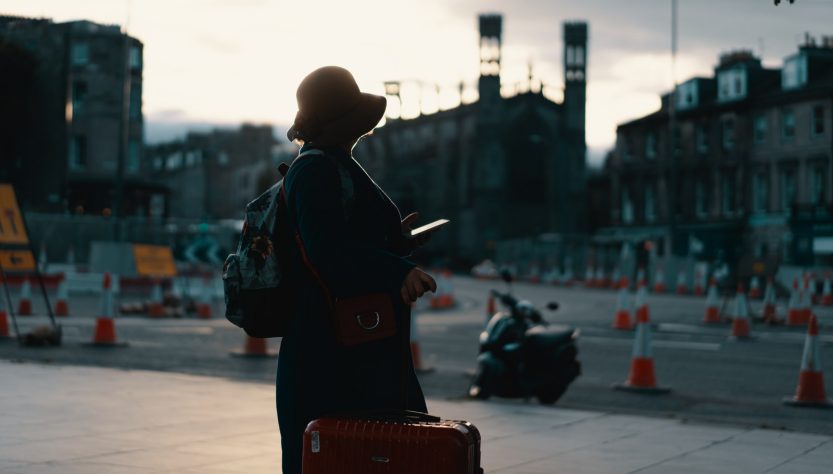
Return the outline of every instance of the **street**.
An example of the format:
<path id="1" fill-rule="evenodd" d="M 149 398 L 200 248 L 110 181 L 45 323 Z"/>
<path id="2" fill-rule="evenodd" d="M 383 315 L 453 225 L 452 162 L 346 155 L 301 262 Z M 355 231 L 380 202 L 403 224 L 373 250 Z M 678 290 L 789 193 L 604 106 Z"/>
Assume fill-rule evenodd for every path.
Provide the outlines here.
<path id="1" fill-rule="evenodd" d="M 753 342 L 729 341 L 729 325 L 703 326 L 704 297 L 650 294 L 649 302 L 653 327 L 653 345 L 658 382 L 673 389 L 669 395 L 650 396 L 613 391 L 610 384 L 623 381 L 628 373 L 633 333 L 610 329 L 616 302 L 616 291 L 516 283 L 514 293 L 543 307 L 548 301 L 559 301 L 560 310 L 545 315 L 549 321 L 574 325 L 580 329 L 579 355 L 584 371 L 557 405 L 567 408 L 646 415 L 825 434 L 833 434 L 833 410 L 805 409 L 783 406 L 781 399 L 795 392 L 804 341 L 804 329 L 753 325 Z M 178 372 L 274 383 L 276 360 L 230 357 L 229 351 L 243 347 L 244 334 L 221 317 L 222 302 L 215 303 L 214 319 L 150 319 L 138 316 L 119 316 L 116 323 L 119 340 L 129 344 L 123 348 L 93 348 L 81 346 L 91 338 L 99 298 L 90 295 L 71 298 L 71 316 L 60 320 L 64 330 L 64 345 L 57 348 L 21 348 L 11 338 L 0 343 L 0 358 L 10 360 L 32 360 L 53 363 Z M 417 311 L 423 362 L 436 370 L 419 376 L 426 396 L 438 399 L 463 398 L 468 385 L 467 372 L 474 368 L 478 334 L 484 324 L 487 289 L 503 287 L 503 283 L 455 276 L 454 293 L 458 305 L 446 311 Z M 833 311 L 829 308 L 817 308 L 821 329 L 823 367 L 833 367 Z M 22 330 L 47 321 L 43 316 L 18 318 Z M 35 314 L 45 314 L 41 300 L 34 298 Z M 761 302 L 753 301 L 750 308 L 757 312 Z M 832 387 L 828 370 L 828 396 Z M 279 341 L 268 342 L 277 350 Z"/>

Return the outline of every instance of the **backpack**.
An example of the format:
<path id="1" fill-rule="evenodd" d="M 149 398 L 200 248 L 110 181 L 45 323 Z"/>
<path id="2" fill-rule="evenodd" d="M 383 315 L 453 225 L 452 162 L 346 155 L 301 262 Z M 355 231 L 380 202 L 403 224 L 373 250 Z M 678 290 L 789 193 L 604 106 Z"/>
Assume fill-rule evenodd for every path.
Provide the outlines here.
<path id="1" fill-rule="evenodd" d="M 283 163 L 279 168 L 282 178 L 246 206 L 245 219 L 236 252 L 226 258 L 223 268 L 223 278 L 226 309 L 226 318 L 235 325 L 243 329 L 249 336 L 263 338 L 284 336 L 288 331 L 290 322 L 296 311 L 298 295 L 295 282 L 292 276 L 289 248 L 295 244 L 290 236 L 287 205 L 284 190 L 284 179 L 290 167 Z M 353 200 L 353 181 L 343 164 L 334 159 L 338 168 L 341 188 L 341 196 L 346 218 L 349 218 Z M 293 163 L 306 156 L 325 155 L 322 150 L 312 149 L 299 155 Z"/>

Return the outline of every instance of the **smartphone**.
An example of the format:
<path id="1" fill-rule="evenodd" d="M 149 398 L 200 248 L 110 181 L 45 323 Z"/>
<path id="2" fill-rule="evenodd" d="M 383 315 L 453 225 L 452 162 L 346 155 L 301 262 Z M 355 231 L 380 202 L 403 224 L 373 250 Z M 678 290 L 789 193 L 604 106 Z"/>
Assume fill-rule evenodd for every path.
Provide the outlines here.
<path id="1" fill-rule="evenodd" d="M 410 236 L 412 237 L 416 236 L 425 232 L 429 232 L 433 231 L 450 222 L 448 219 L 440 219 L 435 221 L 412 230 Z"/>

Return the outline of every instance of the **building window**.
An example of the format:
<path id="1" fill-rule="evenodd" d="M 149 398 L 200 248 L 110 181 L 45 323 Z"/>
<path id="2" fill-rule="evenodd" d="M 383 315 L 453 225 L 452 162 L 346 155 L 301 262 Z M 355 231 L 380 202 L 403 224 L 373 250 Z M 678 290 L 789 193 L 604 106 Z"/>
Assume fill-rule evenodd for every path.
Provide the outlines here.
<path id="1" fill-rule="evenodd" d="M 812 136 L 819 136 L 824 134 L 825 125 L 824 114 L 825 111 L 823 106 L 815 106 L 813 109 L 812 132 Z"/>
<path id="2" fill-rule="evenodd" d="M 746 70 L 742 68 L 734 68 L 719 72 L 717 77 L 718 81 L 718 102 L 742 99 L 746 96 Z"/>
<path id="3" fill-rule="evenodd" d="M 137 46 L 131 46 L 129 53 L 129 64 L 131 69 L 134 70 L 141 69 L 142 65 L 142 61 L 140 48 Z"/>
<path id="4" fill-rule="evenodd" d="M 86 101 L 88 90 L 87 85 L 85 82 L 77 81 L 73 83 L 72 92 L 72 118 L 84 115 L 85 110 Z"/>
<path id="5" fill-rule="evenodd" d="M 71 64 L 74 66 L 79 66 L 88 64 L 89 60 L 89 48 L 87 43 L 80 42 L 78 43 L 73 43 L 71 47 L 70 56 Z"/>
<path id="6" fill-rule="evenodd" d="M 807 56 L 803 54 L 799 53 L 785 60 L 782 70 L 782 89 L 786 90 L 800 87 L 807 83 Z"/>
<path id="7" fill-rule="evenodd" d="M 652 132 L 646 133 L 645 148 L 645 155 L 647 159 L 655 159 L 657 152 L 656 134 Z"/>
<path id="8" fill-rule="evenodd" d="M 781 170 L 781 207 L 783 212 L 790 212 L 793 205 L 796 199 L 797 192 L 795 170 L 791 168 Z"/>
<path id="9" fill-rule="evenodd" d="M 644 196 L 645 200 L 644 205 L 644 215 L 646 222 L 654 222 L 656 219 L 655 201 L 654 190 L 652 185 L 647 185 L 645 188 L 645 192 Z"/>
<path id="10" fill-rule="evenodd" d="M 795 135 L 795 115 L 793 109 L 783 109 L 782 112 L 782 137 L 786 139 L 792 139 Z"/>
<path id="11" fill-rule="evenodd" d="M 766 212 L 768 205 L 768 177 L 766 171 L 757 171 L 753 177 L 753 210 L 756 212 Z"/>
<path id="12" fill-rule="evenodd" d="M 729 151 L 733 149 L 735 140 L 734 133 L 734 119 L 725 119 L 722 123 L 722 143 L 724 151 Z"/>
<path id="13" fill-rule="evenodd" d="M 699 218 L 703 218 L 707 217 L 708 213 L 708 204 L 707 197 L 703 180 L 697 180 L 695 183 L 695 187 L 694 191 L 695 195 L 695 213 Z"/>
<path id="14" fill-rule="evenodd" d="M 87 163 L 87 144 L 86 137 L 82 135 L 77 135 L 72 137 L 69 148 L 69 169 L 72 171 L 80 171 L 86 169 Z"/>
<path id="15" fill-rule="evenodd" d="M 217 164 L 223 166 L 228 165 L 230 161 L 228 153 L 224 151 L 220 151 L 217 156 Z"/>
<path id="16" fill-rule="evenodd" d="M 131 139 L 128 144 L 128 150 L 126 168 L 126 173 L 137 173 L 140 169 L 141 162 L 140 149 L 139 143 L 136 139 Z"/>
<path id="17" fill-rule="evenodd" d="M 629 190 L 625 187 L 622 191 L 622 219 L 623 223 L 628 224 L 633 223 L 634 219 L 634 211 L 633 204 L 631 199 Z"/>
<path id="18" fill-rule="evenodd" d="M 766 115 L 760 114 L 755 117 L 754 122 L 754 139 L 756 143 L 764 143 L 766 139 L 767 127 Z"/>
<path id="19" fill-rule="evenodd" d="M 708 124 L 699 124 L 696 129 L 696 141 L 697 151 L 702 154 L 706 154 L 709 150 L 708 135 Z"/>
<path id="20" fill-rule="evenodd" d="M 735 191 L 734 172 L 732 171 L 726 171 L 722 177 L 721 191 L 722 201 L 722 207 L 723 213 L 728 215 L 734 212 Z"/>
<path id="21" fill-rule="evenodd" d="M 825 198 L 825 168 L 823 165 L 814 167 L 812 171 L 811 196 L 813 204 L 818 205 L 824 204 Z"/>
<path id="22" fill-rule="evenodd" d="M 129 100 L 129 115 L 131 119 L 136 119 L 141 118 L 142 112 L 141 108 L 142 102 L 142 95 L 140 86 L 134 85 L 131 88 Z"/>

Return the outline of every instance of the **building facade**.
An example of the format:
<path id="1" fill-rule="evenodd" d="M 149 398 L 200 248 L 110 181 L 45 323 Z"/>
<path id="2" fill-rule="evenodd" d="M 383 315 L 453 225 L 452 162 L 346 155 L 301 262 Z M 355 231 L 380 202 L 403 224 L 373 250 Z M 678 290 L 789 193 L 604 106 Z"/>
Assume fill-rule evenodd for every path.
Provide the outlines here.
<path id="1" fill-rule="evenodd" d="M 0 16 L 0 50 L 5 86 L 1 93 L 20 104 L 0 112 L 3 128 L 0 144 L 3 149 L 3 170 L 0 179 L 14 183 L 21 200 L 27 208 L 40 211 L 110 214 L 121 198 L 121 210 L 123 215 L 146 215 L 153 195 L 162 191 L 143 180 L 142 60 L 144 47 L 140 41 L 121 32 L 118 26 L 82 21 L 55 23 L 47 19 Z"/>
<path id="2" fill-rule="evenodd" d="M 605 167 L 611 194 L 610 226 L 595 233 L 598 242 L 657 242 L 660 253 L 731 262 L 762 260 L 808 266 L 833 263 L 833 87 L 833 37 L 818 43 L 810 38 L 777 69 L 766 69 L 750 51 L 740 51 L 722 55 L 712 77 L 694 77 L 677 86 L 676 93 L 663 96 L 661 110 L 618 126 L 616 146 Z"/>
<path id="3" fill-rule="evenodd" d="M 289 161 L 293 150 L 279 148 L 273 134 L 273 126 L 244 124 L 238 129 L 218 129 L 208 132 L 190 132 L 184 139 L 147 146 L 146 152 L 152 180 L 169 190 L 165 206 L 165 215 L 201 219 L 242 219 L 246 204 L 276 181 L 278 160 Z"/>
<path id="4" fill-rule="evenodd" d="M 502 16 L 482 14 L 479 18 L 480 40 L 480 72 L 477 101 L 412 119 L 391 119 L 358 147 L 356 155 L 404 212 L 419 211 L 426 222 L 438 218 L 448 218 L 453 222 L 434 236 L 433 247 L 453 260 L 465 263 L 491 255 L 498 241 L 553 232 L 573 237 L 585 231 L 584 204 L 585 180 L 585 112 L 588 24 L 581 22 L 564 24 L 564 102 L 557 103 L 544 96 L 541 85 L 530 79 L 528 89 L 511 97 L 501 93 Z"/>

